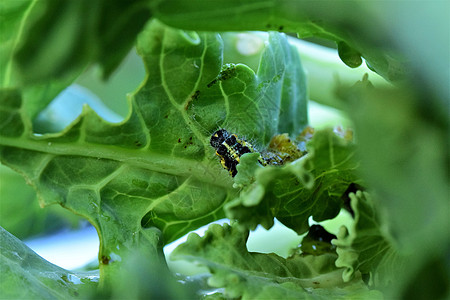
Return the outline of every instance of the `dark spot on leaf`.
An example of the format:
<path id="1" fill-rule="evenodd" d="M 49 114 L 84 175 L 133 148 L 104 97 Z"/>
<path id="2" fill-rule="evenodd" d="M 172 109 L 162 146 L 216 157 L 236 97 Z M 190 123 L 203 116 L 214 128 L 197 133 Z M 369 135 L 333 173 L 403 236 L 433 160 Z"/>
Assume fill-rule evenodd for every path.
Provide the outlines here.
<path id="1" fill-rule="evenodd" d="M 236 66 L 233 64 L 229 64 L 223 69 L 219 75 L 219 79 L 222 81 L 227 80 L 236 75 Z"/>
<path id="2" fill-rule="evenodd" d="M 197 89 L 194 93 L 186 103 L 184 107 L 184 110 L 188 110 L 189 106 L 193 101 L 197 100 L 200 94 L 200 91 L 198 90 Z"/>
<path id="3" fill-rule="evenodd" d="M 143 144 L 139 141 L 137 140 L 136 139 L 135 144 L 137 147 L 141 147 L 142 145 Z"/>
<path id="4" fill-rule="evenodd" d="M 110 260 L 110 258 L 106 256 L 102 256 L 101 261 L 102 264 L 104 265 L 108 265 Z"/>
<path id="5" fill-rule="evenodd" d="M 186 149 L 187 147 L 185 144 L 184 148 Z"/>
<path id="6" fill-rule="evenodd" d="M 208 88 L 215 84 L 219 81 L 224 81 L 236 76 L 236 66 L 233 64 L 228 64 L 224 66 L 222 70 L 219 74 L 214 80 L 207 84 L 207 86 Z"/>
<path id="7" fill-rule="evenodd" d="M 217 81 L 217 79 L 214 79 L 214 80 L 207 84 L 208 89 L 209 88 L 214 85 Z"/>
<path id="8" fill-rule="evenodd" d="M 198 90 L 197 89 L 191 97 L 192 100 L 197 100 L 200 94 L 200 91 Z"/>
<path id="9" fill-rule="evenodd" d="M 168 114 L 163 117 L 167 119 L 168 118 Z"/>
<path id="10" fill-rule="evenodd" d="M 188 139 L 191 141 L 192 141 L 192 136 Z"/>
<path id="11" fill-rule="evenodd" d="M 319 285 L 321 283 L 316 281 L 315 281 L 311 282 L 316 285 Z"/>
<path id="12" fill-rule="evenodd" d="M 281 31 L 283 31 L 284 27 L 285 26 L 280 25 L 282 26 L 279 26 L 278 30 Z"/>
<path id="13" fill-rule="evenodd" d="M 178 143 L 181 143 L 181 138 L 179 138 L 178 141 Z"/>

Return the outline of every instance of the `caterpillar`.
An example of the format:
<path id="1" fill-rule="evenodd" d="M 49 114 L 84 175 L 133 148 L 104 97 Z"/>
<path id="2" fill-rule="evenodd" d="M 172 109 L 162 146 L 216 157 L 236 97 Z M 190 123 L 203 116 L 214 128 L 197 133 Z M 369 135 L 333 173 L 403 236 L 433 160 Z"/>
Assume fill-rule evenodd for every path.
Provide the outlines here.
<path id="1" fill-rule="evenodd" d="M 211 135 L 210 143 L 212 147 L 216 150 L 216 155 L 220 157 L 220 161 L 223 168 L 227 169 L 233 178 L 237 174 L 237 170 L 236 168 L 240 161 L 240 158 L 243 154 L 255 152 L 253 146 L 248 142 L 244 140 L 239 138 L 236 134 L 230 134 L 227 130 L 223 129 L 219 129 Z M 266 164 L 262 157 L 258 160 L 262 165 Z"/>

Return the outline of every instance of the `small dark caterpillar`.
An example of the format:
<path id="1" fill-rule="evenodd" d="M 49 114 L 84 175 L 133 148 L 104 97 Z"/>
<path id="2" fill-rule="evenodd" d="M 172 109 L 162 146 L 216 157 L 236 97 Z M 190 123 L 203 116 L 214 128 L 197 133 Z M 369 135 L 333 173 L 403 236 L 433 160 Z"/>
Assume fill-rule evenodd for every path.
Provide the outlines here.
<path id="1" fill-rule="evenodd" d="M 299 150 L 299 145 L 302 141 L 307 140 L 312 136 L 313 132 L 312 128 L 307 127 L 299 136 L 296 140 L 291 140 L 287 134 L 281 134 L 273 136 L 267 150 L 261 151 L 258 161 L 263 166 L 272 165 L 279 166 L 297 159 L 306 154 L 306 151 Z M 240 162 L 240 158 L 243 154 L 257 152 L 250 143 L 240 138 L 235 134 L 230 134 L 226 129 L 219 129 L 211 136 L 210 141 L 211 146 L 216 150 L 216 155 L 220 156 L 221 165 L 234 177 L 237 173 L 236 167 Z"/>
<path id="2" fill-rule="evenodd" d="M 210 141 L 211 146 L 216 150 L 216 154 L 220 157 L 221 165 L 234 177 L 237 173 L 237 166 L 240 162 L 240 157 L 246 153 L 250 153 L 259 152 L 258 162 L 263 166 L 281 166 L 294 161 L 307 154 L 306 143 L 314 136 L 314 128 L 307 126 L 303 130 L 295 139 L 291 139 L 287 133 L 279 134 L 273 136 L 267 148 L 261 151 L 255 150 L 250 143 L 240 138 L 235 134 L 230 134 L 226 129 L 219 129 L 211 136 Z M 334 130 L 337 135 L 347 140 L 352 140 L 352 132 L 349 130 L 344 131 L 339 128 Z"/>
<path id="3" fill-rule="evenodd" d="M 222 166 L 229 171 L 229 172 L 233 178 L 237 173 L 236 166 L 239 164 L 241 156 L 246 153 L 251 153 L 255 152 L 255 151 L 252 145 L 244 140 L 238 138 L 236 134 L 231 134 L 224 129 L 219 129 L 211 136 L 210 143 L 212 147 L 216 150 L 216 154 L 220 157 Z M 262 165 L 266 165 L 265 160 L 260 156 L 259 161 Z"/>

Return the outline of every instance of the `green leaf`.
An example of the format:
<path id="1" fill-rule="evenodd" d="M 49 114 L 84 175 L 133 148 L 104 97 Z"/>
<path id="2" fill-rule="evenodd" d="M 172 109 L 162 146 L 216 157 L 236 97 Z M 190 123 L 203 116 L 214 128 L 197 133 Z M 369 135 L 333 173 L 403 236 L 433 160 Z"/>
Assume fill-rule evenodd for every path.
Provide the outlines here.
<path id="1" fill-rule="evenodd" d="M 82 299 L 87 297 L 96 289 L 98 280 L 98 273 L 94 272 L 75 273 L 65 270 L 46 261 L 35 253 L 19 240 L 0 227 L 0 266 L 1 274 L 0 297 L 3 299 L 34 299 L 38 298 L 53 299 L 71 299 L 78 298 Z"/>
<path id="2" fill-rule="evenodd" d="M 386 220 L 395 248 L 401 254 L 409 257 L 403 281 L 396 278 L 389 292 L 391 297 L 401 297 L 408 288 L 408 282 L 421 275 L 417 272 L 432 260 L 445 257 L 450 243 L 448 232 L 448 164 L 449 160 L 447 148 L 449 118 L 444 107 L 435 105 L 442 100 L 433 98 L 434 93 L 415 92 L 417 88 L 410 86 L 385 89 L 373 87 L 366 77 L 352 87 L 341 87 L 340 96 L 347 101 L 348 109 L 352 113 L 355 123 L 355 129 L 358 134 L 359 154 L 361 158 L 361 172 L 367 183 L 375 192 L 377 202 L 376 212 L 386 214 Z M 435 278 L 436 283 L 441 279 Z"/>
<path id="3" fill-rule="evenodd" d="M 26 83 L 40 83 L 59 78 L 69 77 L 73 78 L 74 74 L 78 75 L 88 64 L 96 62 L 102 66 L 105 78 L 109 76 L 115 69 L 132 47 L 138 34 L 150 17 L 150 9 L 146 1 L 136 1 L 132 3 L 121 1 L 97 1 L 93 2 L 85 0 L 71 1 L 46 0 L 44 1 L 29 1 L 28 11 L 24 11 L 21 21 L 21 36 L 16 38 L 19 46 L 15 55 L 20 74 Z M 17 5 L 10 3 L 18 1 L 10 1 L 6 4 L 8 16 L 12 16 L 15 11 L 8 9 Z"/>
<path id="4" fill-rule="evenodd" d="M 364 274 L 370 275 L 370 284 L 376 287 L 385 287 L 399 279 L 400 274 L 405 273 L 405 265 L 407 262 L 407 258 L 401 255 L 392 243 L 387 232 L 382 232 L 387 227 L 382 224 L 379 214 L 374 208 L 375 204 L 369 194 L 364 192 L 359 191 L 356 193 L 350 193 L 351 202 L 351 206 L 355 214 L 353 226 L 350 235 L 346 227 L 342 227 L 338 235 L 338 239 L 334 241 L 339 257 L 335 264 L 339 267 L 345 267 L 347 268 L 343 275 L 344 280 L 349 281 L 355 272 L 359 271 Z"/>
<path id="5" fill-rule="evenodd" d="M 0 30 L 2 33 L 0 36 L 0 87 L 3 89 L 14 89 L 22 86 L 22 97 L 26 99 L 23 110 L 29 115 L 30 119 L 33 119 L 39 111 L 43 109 L 54 97 L 73 81 L 78 73 L 62 78 L 58 77 L 51 81 L 42 82 L 38 85 L 28 85 L 24 87 L 20 72 L 13 58 L 27 34 L 27 27 L 39 17 L 40 12 L 39 7 L 43 5 L 46 1 L 25 1 L 5 0 L 0 5 L 0 10 L 2 14 L 2 20 Z M 43 70 L 47 70 L 48 64 L 55 61 L 48 59 L 35 76 L 40 76 Z M 29 53 L 30 59 L 34 58 L 34 53 Z M 27 69 L 25 74 L 30 74 L 31 70 Z"/>
<path id="6" fill-rule="evenodd" d="M 388 228 L 376 208 L 380 205 L 367 193 L 359 191 L 350 195 L 352 208 L 355 213 L 354 223 L 349 229 L 342 227 L 338 235 L 338 239 L 333 241 L 336 246 L 339 257 L 336 261 L 336 267 L 347 267 L 343 274 L 344 281 L 350 280 L 356 272 L 361 272 L 368 280 L 369 285 L 373 288 L 382 289 L 388 297 L 398 297 L 402 294 L 407 297 L 414 297 L 420 299 L 431 297 L 435 299 L 444 299 L 449 292 L 448 283 L 448 271 L 444 265 L 449 261 L 443 256 L 439 257 L 432 253 L 426 257 L 418 256 L 413 252 L 406 252 L 399 247 L 387 231 Z"/>
<path id="7" fill-rule="evenodd" d="M 426 258 L 426 262 L 422 266 L 414 275 L 415 275 L 408 283 L 404 290 L 403 294 L 406 298 L 413 299 L 411 298 L 424 299 L 430 298 L 437 299 L 447 299 L 450 294 L 450 279 L 449 258 L 444 255 L 441 257 L 437 257 L 431 256 Z"/>
<path id="8" fill-rule="evenodd" d="M 162 1 L 155 5 L 154 14 L 158 19 L 171 26 L 191 30 L 235 31 L 256 30 L 260 31 L 275 30 L 286 32 L 296 32 L 301 37 L 318 37 L 332 40 L 338 43 L 343 42 L 355 51 L 351 53 L 360 53 L 376 72 L 388 80 L 396 81 L 405 79 L 408 75 L 404 60 L 395 48 L 395 44 L 388 39 L 384 31 L 378 29 L 383 25 L 377 23 L 375 16 L 367 10 L 365 5 L 357 1 L 348 1 L 328 2 L 324 5 L 319 5 L 313 1 L 272 0 L 268 1 L 257 0 L 245 1 L 238 0 L 228 1 L 219 1 L 195 0 L 187 2 L 180 0 L 171 0 L 169 1 Z M 343 61 L 349 63 L 348 56 Z"/>
<path id="9" fill-rule="evenodd" d="M 35 192 L 31 187 L 27 185 L 23 177 L 5 166 L 0 165 L 0 214 L 1 226 L 18 238 L 23 239 L 35 235 L 40 235 L 64 228 L 72 227 L 76 227 L 81 220 L 80 217 L 75 215 L 59 206 L 50 206 L 43 209 L 39 206 Z"/>
<path id="10" fill-rule="evenodd" d="M 143 241 L 148 241 L 152 259 L 158 260 L 162 246 L 201 226 L 224 217 L 223 205 L 237 196 L 238 190 L 233 188 L 231 177 L 221 166 L 209 142 L 210 136 L 217 128 L 224 127 L 240 135 L 254 138 L 256 146 L 264 146 L 281 127 L 293 132 L 305 126 L 300 120 L 306 121 L 305 99 L 301 94 L 290 99 L 297 112 L 282 111 L 288 98 L 282 91 L 303 81 L 302 71 L 290 66 L 293 59 L 297 63 L 297 53 L 288 45 L 284 35 L 275 33 L 271 35 L 257 74 L 244 65 L 230 65 L 222 68 L 222 42 L 218 34 L 185 32 L 166 27 L 157 22 L 151 22 L 139 38 L 138 50 L 144 61 L 148 76 L 136 93 L 130 96 L 131 113 L 123 122 L 114 124 L 104 121 L 89 107 L 84 108 L 82 114 L 61 133 L 33 135 L 31 124 L 25 109 L 26 101 L 17 90 L 6 90 L 1 93 L 0 111 L 3 115 L 0 122 L 1 152 L 2 162 L 23 174 L 29 183 L 37 190 L 41 205 L 57 203 L 86 218 L 96 227 L 100 237 L 100 267 L 103 275 L 113 274 L 116 267 L 109 267 L 114 262 L 118 262 L 131 249 L 139 248 Z M 156 232 L 149 233 L 143 228 L 158 227 L 162 232 L 162 237 Z"/>
<path id="11" fill-rule="evenodd" d="M 336 85 L 350 85 L 359 80 L 364 74 L 368 73 L 372 83 L 377 86 L 390 86 L 391 84 L 382 77 L 372 71 L 364 64 L 357 68 L 353 69 L 344 64 L 338 54 L 336 49 L 330 48 L 299 39 L 292 36 L 288 36 L 288 42 L 297 49 L 303 66 L 307 75 L 307 83 L 308 99 L 323 104 L 340 109 L 344 109 L 342 100 L 336 93 Z M 258 67 L 260 56 L 268 39 L 268 32 L 254 31 L 252 32 L 226 32 L 221 34 L 224 40 L 224 62 L 229 63 L 236 61 L 241 61 L 256 71 Z M 346 126 L 350 122 L 345 119 L 333 122 L 333 120 L 328 120 L 329 116 L 317 113 L 315 103 L 309 102 L 313 109 L 309 111 L 312 117 L 310 125 L 315 125 L 319 119 L 323 119 L 332 125 L 341 125 Z M 359 54 L 354 57 L 355 62 L 361 59 Z"/>
<path id="12" fill-rule="evenodd" d="M 308 219 L 312 215 L 315 221 L 319 221 L 334 218 L 344 206 L 343 195 L 349 185 L 360 181 L 355 171 L 358 165 L 354 158 L 354 147 L 353 143 L 339 136 L 330 129 L 317 131 L 306 145 L 308 154 L 293 162 L 284 166 L 270 166 L 263 168 L 253 169 L 255 182 L 245 187 L 239 197 L 226 205 L 228 217 L 236 220 L 253 230 L 259 223 L 268 230 L 273 224 L 273 219 L 276 218 L 288 227 L 301 234 L 309 230 Z M 241 160 L 242 168 L 251 163 L 251 156 L 243 156 Z M 236 181 L 245 184 L 249 182 L 237 177 Z"/>
<path id="13" fill-rule="evenodd" d="M 0 37 L 0 87 L 9 87 L 17 85 L 17 71 L 13 67 L 13 55 L 23 37 L 24 25 L 30 17 L 30 13 L 37 1 L 24 1 L 4 0 L 0 5 L 0 9 L 2 13 L 2 20 L 0 29 L 2 33 Z"/>
<path id="14" fill-rule="evenodd" d="M 448 203 L 448 175 L 447 171 L 448 160 L 446 139 L 448 126 L 448 117 L 441 108 L 430 106 L 425 111 L 423 106 L 427 101 L 423 95 L 414 95 L 412 89 L 404 88 L 378 89 L 372 86 L 366 77 L 350 88 L 341 87 L 341 96 L 347 101 L 348 109 L 352 109 L 359 140 L 362 165 L 361 170 L 371 186 L 376 187 L 380 203 L 386 210 L 391 229 L 401 245 L 407 251 L 416 251 L 416 244 L 421 244 L 425 241 L 433 243 L 439 240 L 449 240 L 444 229 L 447 218 L 444 208 Z M 404 220 L 417 220 L 413 223 L 404 222 Z M 387 147 L 396 151 L 383 151 Z"/>
<path id="15" fill-rule="evenodd" d="M 125 262 L 123 266 L 112 279 L 112 283 L 100 290 L 90 299 L 196 299 L 195 291 L 193 290 L 193 286 L 187 284 L 176 278 L 170 271 L 167 266 L 157 261 L 148 259 L 147 253 L 141 249 L 134 249 L 123 258 Z"/>
<path id="16" fill-rule="evenodd" d="M 338 50 L 339 56 L 344 63 L 348 66 L 352 68 L 354 68 L 358 67 L 362 64 L 362 60 L 360 55 L 361 54 L 356 51 L 350 47 L 344 42 L 339 42 L 338 45 Z"/>
<path id="17" fill-rule="evenodd" d="M 326 254 L 318 256 L 309 255 L 305 256 L 295 255 L 285 259 L 275 254 L 265 254 L 247 251 L 246 244 L 249 232 L 240 228 L 237 224 L 231 225 L 225 224 L 221 226 L 213 223 L 202 238 L 193 233 L 188 236 L 187 242 L 177 247 L 172 254 L 172 258 L 193 261 L 208 267 L 213 276 L 208 281 L 211 286 L 219 288 L 225 288 L 225 296 L 231 298 L 242 297 L 242 299 L 325 299 L 331 295 L 325 290 L 330 287 L 338 298 L 350 297 L 355 291 L 362 292 L 368 295 L 380 297 L 379 293 L 375 291 L 369 292 L 359 279 L 347 286 L 342 280 L 342 271 L 334 266 L 336 254 Z"/>

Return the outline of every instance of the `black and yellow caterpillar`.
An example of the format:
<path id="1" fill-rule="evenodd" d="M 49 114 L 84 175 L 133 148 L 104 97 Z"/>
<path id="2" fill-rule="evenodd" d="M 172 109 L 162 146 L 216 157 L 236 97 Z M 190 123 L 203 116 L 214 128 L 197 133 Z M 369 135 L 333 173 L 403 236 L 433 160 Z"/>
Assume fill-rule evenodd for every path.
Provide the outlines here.
<path id="1" fill-rule="evenodd" d="M 219 129 L 213 133 L 210 139 L 210 144 L 216 151 L 216 155 L 220 157 L 221 165 L 234 177 L 237 173 L 237 166 L 240 162 L 240 157 L 245 154 L 257 152 L 251 144 L 243 139 L 238 138 L 237 134 L 232 134 L 224 129 Z M 282 165 L 287 162 L 295 160 L 299 158 L 307 152 L 299 150 L 299 143 L 313 133 L 312 128 L 306 127 L 296 140 L 291 140 L 287 134 L 280 134 L 273 137 L 268 147 L 265 151 L 261 151 L 258 160 L 262 166 L 271 165 Z"/>
<path id="2" fill-rule="evenodd" d="M 211 135 L 210 144 L 216 151 L 216 155 L 220 157 L 221 164 L 231 175 L 233 178 L 237 173 L 237 166 L 240 162 L 240 157 L 245 154 L 257 152 L 250 143 L 240 138 L 235 134 L 230 134 L 226 129 L 219 129 Z M 272 152 L 265 151 L 258 159 L 259 163 L 263 166 L 269 165 L 278 165 L 283 164 L 283 159 L 278 155 Z"/>
<path id="3" fill-rule="evenodd" d="M 229 171 L 230 175 L 234 177 L 237 173 L 236 166 L 240 163 L 240 158 L 243 154 L 255 152 L 255 151 L 252 145 L 244 140 L 238 138 L 236 134 L 231 134 L 224 129 L 219 129 L 211 135 L 210 143 L 212 147 L 216 150 L 216 154 L 220 157 L 222 166 Z M 266 165 L 264 161 L 261 157 L 259 160 L 262 165 Z"/>

